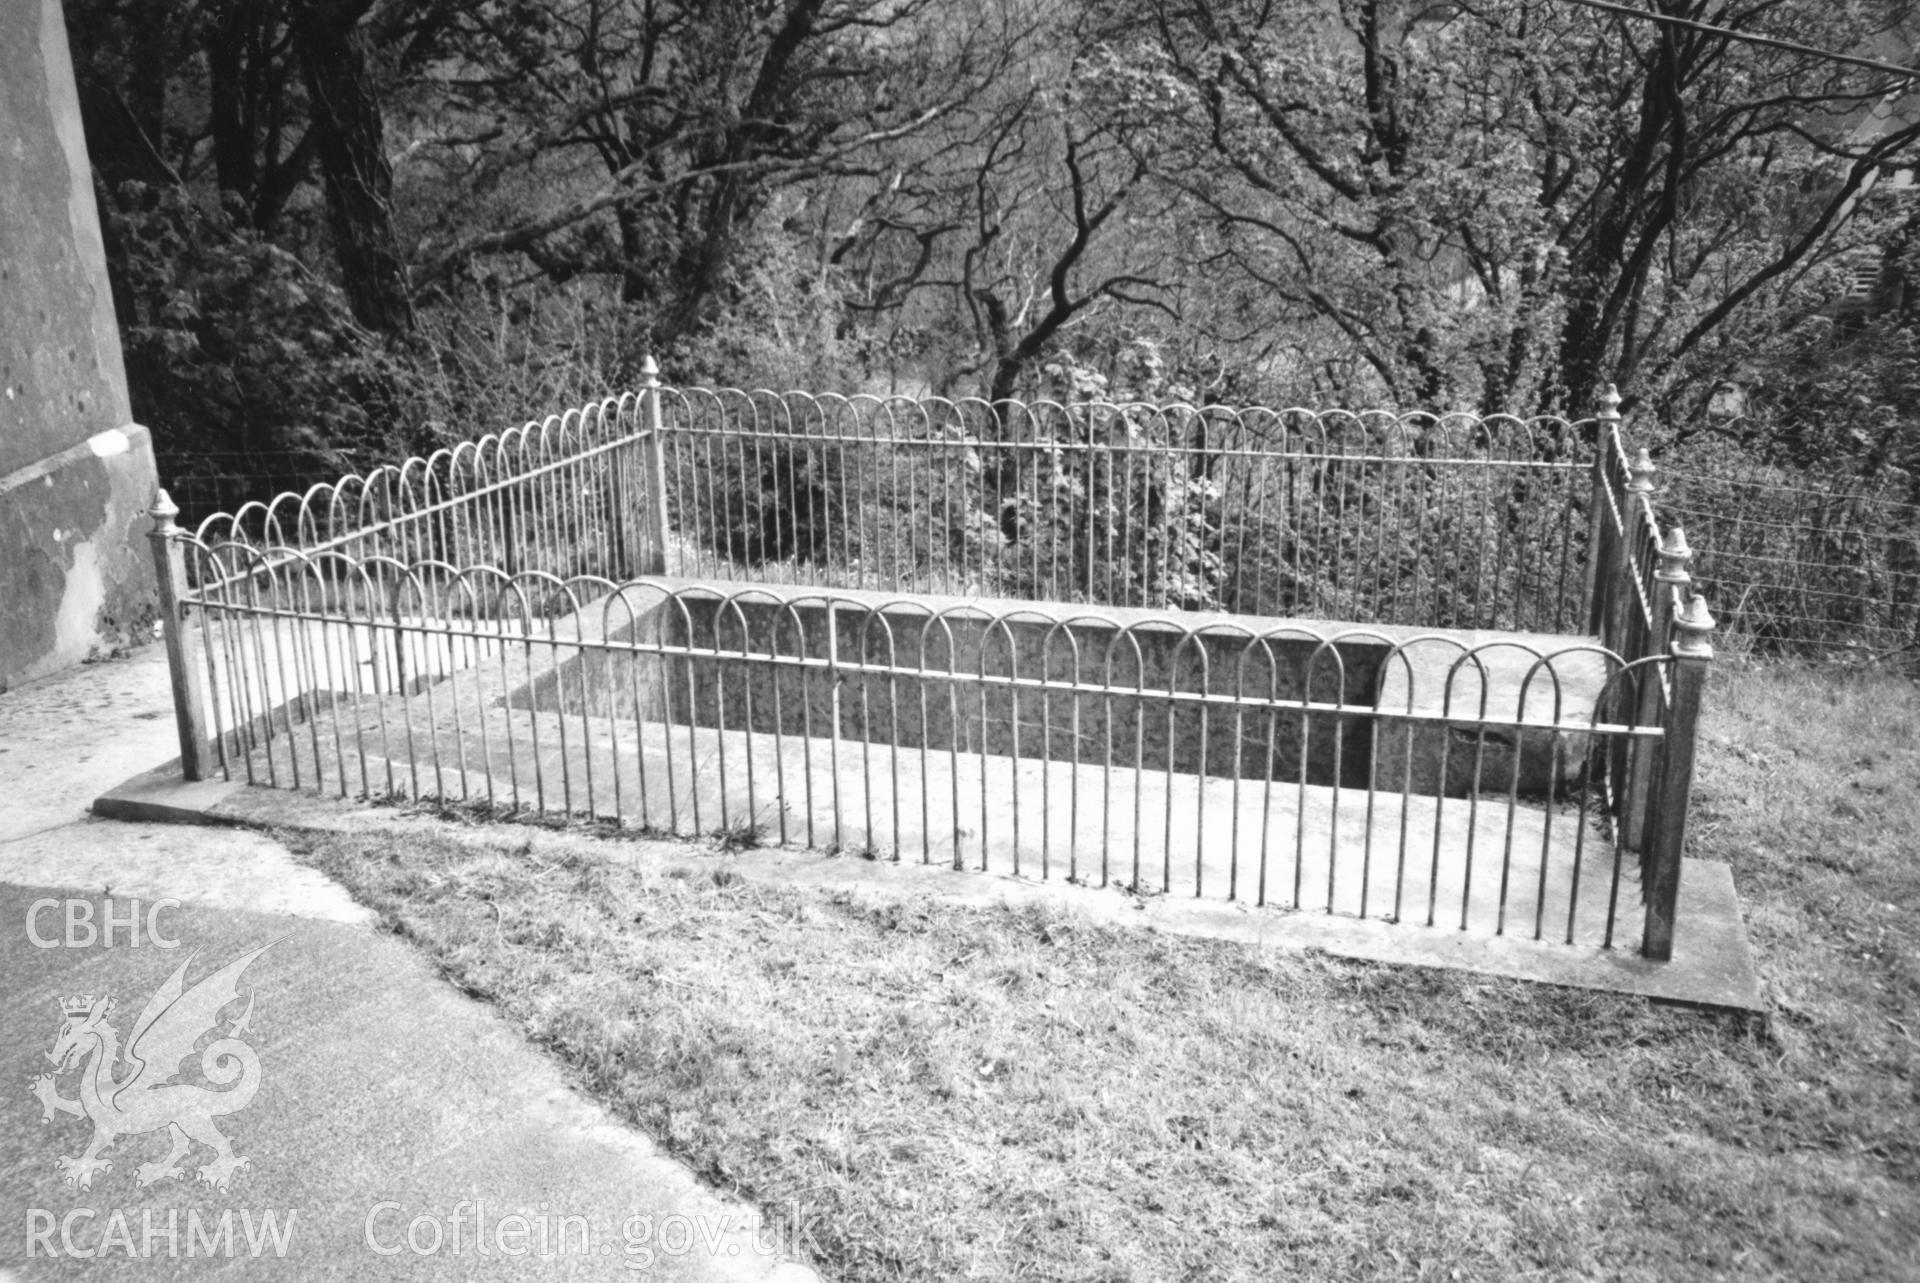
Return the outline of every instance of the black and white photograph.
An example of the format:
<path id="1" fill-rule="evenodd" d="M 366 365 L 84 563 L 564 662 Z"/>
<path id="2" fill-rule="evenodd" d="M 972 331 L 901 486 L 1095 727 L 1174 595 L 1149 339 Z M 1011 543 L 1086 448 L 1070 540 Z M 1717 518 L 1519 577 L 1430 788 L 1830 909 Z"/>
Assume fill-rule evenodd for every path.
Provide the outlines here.
<path id="1" fill-rule="evenodd" d="M 1907 0 L 0 0 L 0 1280 L 673 1280 L 679 1283 L 1718 1283 L 1910 1283 L 1920 1276 L 1920 662 L 1920 9 Z"/>

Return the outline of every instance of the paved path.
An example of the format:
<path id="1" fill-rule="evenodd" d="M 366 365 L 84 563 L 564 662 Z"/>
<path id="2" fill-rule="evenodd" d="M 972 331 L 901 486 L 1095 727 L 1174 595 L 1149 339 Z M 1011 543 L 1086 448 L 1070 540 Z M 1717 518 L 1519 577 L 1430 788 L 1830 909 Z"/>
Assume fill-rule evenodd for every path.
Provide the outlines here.
<path id="1" fill-rule="evenodd" d="M 94 821 L 85 812 L 91 799 L 174 754 L 164 656 L 151 647 L 131 658 L 83 667 L 0 695 L 0 988 L 6 1002 L 0 1049 L 0 1279 L 88 1277 L 478 1278 L 533 1277 L 798 1281 L 815 1277 L 777 1254 L 794 1227 L 762 1224 L 756 1212 L 700 1185 L 687 1170 L 571 1088 L 560 1069 L 488 1008 L 459 994 L 335 886 L 256 831 Z M 80 1155 L 94 1130 L 88 1120 L 57 1111 L 49 1123 L 33 1088 L 63 1027 L 62 1001 L 77 993 L 116 1000 L 104 1021 L 125 1041 L 148 1000 L 184 962 L 187 985 L 272 942 L 241 974 L 222 1032 L 252 1003 L 243 1035 L 260 1063 L 257 1093 L 244 1109 L 214 1121 L 246 1163 L 222 1192 L 194 1178 L 212 1151 L 197 1146 L 182 1163 L 183 1177 L 138 1184 L 138 1169 L 167 1151 L 165 1132 L 120 1137 L 86 1190 L 64 1182 L 56 1160 Z M 55 1078 L 59 1097 L 75 1097 L 79 1073 Z M 138 905 L 140 942 L 124 923 Z M 190 1056 L 182 1082 L 202 1082 Z"/>

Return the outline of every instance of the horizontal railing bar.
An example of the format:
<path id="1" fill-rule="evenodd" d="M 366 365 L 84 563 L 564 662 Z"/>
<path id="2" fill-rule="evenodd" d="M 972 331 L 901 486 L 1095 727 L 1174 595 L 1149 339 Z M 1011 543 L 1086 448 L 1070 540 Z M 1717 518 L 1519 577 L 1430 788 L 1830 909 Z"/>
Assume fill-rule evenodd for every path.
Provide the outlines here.
<path id="1" fill-rule="evenodd" d="M 219 587 L 242 581 L 266 571 L 367 539 L 381 533 L 418 523 L 430 517 L 471 505 L 498 493 L 646 438 L 649 430 L 644 430 L 499 480 L 395 517 L 375 522 L 333 539 L 295 549 L 279 545 L 287 554 L 277 561 L 267 562 L 235 575 L 210 582 L 209 587 Z M 221 545 L 241 542 L 232 538 L 221 540 Z M 354 480 L 367 481 L 368 477 L 354 476 Z"/>
<path id="2" fill-rule="evenodd" d="M 396 635 L 517 643 L 530 652 L 540 647 L 585 651 L 731 662 L 838 673 L 925 679 L 1062 694 L 1130 697 L 1194 704 L 1367 716 L 1402 721 L 1651 738 L 1661 737 L 1661 728 L 1608 723 L 1533 721 L 1493 718 L 1470 712 L 1430 712 L 1210 691 L 1186 691 L 1155 687 L 1117 686 L 990 673 L 904 667 L 852 660 L 690 647 L 667 647 L 625 642 L 483 632 L 392 621 L 300 614 L 296 612 L 220 604 L 213 607 L 236 616 L 390 630 Z"/>
<path id="3" fill-rule="evenodd" d="M 1549 461 L 1521 459 L 1367 455 L 1339 453 L 1309 453 L 1290 450 L 1160 443 L 1129 444 L 1074 442 L 1047 439 L 991 441 L 970 438 L 944 439 L 750 429 L 669 425 L 664 431 L 692 437 L 870 445 L 900 445 L 939 449 L 1036 449 L 1120 454 L 1195 455 L 1217 458 L 1372 464 L 1416 464 L 1424 466 L 1477 468 L 1483 467 L 1584 472 L 1592 467 L 1590 461 Z"/>
<path id="4" fill-rule="evenodd" d="M 603 443 L 521 472 L 517 472 L 447 499 L 440 500 L 397 517 L 365 527 L 333 543 L 358 538 L 407 523 L 414 522 L 459 505 L 472 503 L 523 483 L 645 439 L 649 431 L 642 430 L 633 434 Z M 332 543 L 317 545 L 307 551 L 319 551 L 331 547 Z M 399 476 L 397 469 L 390 475 Z"/>

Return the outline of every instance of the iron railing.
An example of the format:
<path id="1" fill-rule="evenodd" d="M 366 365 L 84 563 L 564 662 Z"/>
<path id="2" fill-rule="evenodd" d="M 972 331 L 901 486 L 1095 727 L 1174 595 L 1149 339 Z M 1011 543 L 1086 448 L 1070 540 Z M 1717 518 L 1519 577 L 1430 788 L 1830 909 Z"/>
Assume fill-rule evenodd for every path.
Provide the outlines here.
<path id="1" fill-rule="evenodd" d="M 1121 404 L 1056 404 L 671 389 L 662 396 L 675 573 L 734 582 L 781 582 L 1125 606 L 1223 610 L 1267 617 L 1548 632 L 1575 631 L 1585 610 L 1584 520 L 1591 425 L 1557 419 Z"/>
<path id="2" fill-rule="evenodd" d="M 1540 425 L 1172 408 L 999 406 L 1000 437 L 967 436 L 968 406 L 668 390 L 651 381 L 644 392 L 177 530 L 163 494 L 155 533 L 185 772 L 362 796 L 396 796 L 749 841 L 802 842 L 867 854 L 1597 945 L 1616 945 L 1623 886 L 1648 903 L 1640 947 L 1657 958 L 1669 953 L 1708 620 L 1686 593 L 1684 535 L 1662 541 L 1608 405 L 1596 457 L 1487 459 L 1488 443 L 1512 429 L 1538 455 Z M 1283 558 L 1255 556 L 1230 569 L 1221 547 L 1255 548 L 1254 532 L 1325 532 L 1335 551 L 1313 573 L 1330 585 L 1282 602 L 1371 617 L 1337 624 L 1168 607 L 1268 602 Z M 1447 530 L 1485 532 L 1492 546 L 1446 552 L 1439 567 L 1387 569 L 1386 547 L 1426 549 Z M 1155 532 L 1185 486 L 1207 489 L 1190 541 Z M 1432 613 L 1468 630 L 1393 622 L 1395 612 Z M 770 474 L 757 510 L 732 484 Z M 1053 604 L 982 595 L 1012 590 L 1070 598 Z M 1468 511 L 1435 516 L 1441 495 Z M 1564 506 L 1535 514 L 1523 496 Z M 969 522 L 997 531 L 969 544 Z"/>
<path id="3" fill-rule="evenodd" d="M 1715 622 L 1703 597 L 1696 594 L 1688 567 L 1693 555 L 1683 528 L 1676 524 L 1662 531 L 1654 509 L 1654 466 L 1644 448 L 1630 458 L 1621 433 L 1618 393 L 1610 386 L 1601 399 L 1601 448 L 1594 461 L 1589 631 L 1623 660 L 1628 677 L 1610 691 L 1605 715 L 1669 728 L 1658 743 L 1614 744 L 1605 773 L 1612 785 L 1610 803 L 1621 845 L 1640 854 L 1642 887 L 1648 908 L 1644 951 L 1657 958 L 1670 957 L 1699 719 Z M 1671 664 L 1649 666 L 1638 661 L 1670 657 Z"/>

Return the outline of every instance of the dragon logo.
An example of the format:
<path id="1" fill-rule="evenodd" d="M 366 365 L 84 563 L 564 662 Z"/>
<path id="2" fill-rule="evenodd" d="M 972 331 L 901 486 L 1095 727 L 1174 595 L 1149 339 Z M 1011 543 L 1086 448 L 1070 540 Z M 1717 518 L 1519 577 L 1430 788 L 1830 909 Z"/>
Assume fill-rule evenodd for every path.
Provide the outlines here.
<path id="1" fill-rule="evenodd" d="M 66 1183 L 87 1190 L 95 1174 L 111 1171 L 113 1164 L 101 1156 L 118 1138 L 168 1129 L 172 1147 L 162 1160 L 139 1164 L 135 1179 L 142 1188 L 167 1178 L 185 1179 L 180 1163 L 195 1141 L 214 1150 L 214 1159 L 197 1169 L 201 1180 L 225 1193 L 234 1173 L 250 1161 L 234 1154 L 231 1143 L 214 1124 L 214 1119 L 246 1108 L 258 1090 L 262 1072 L 257 1053 L 239 1036 L 247 1030 L 254 1006 L 250 993 L 245 1011 L 198 1053 L 202 1076 L 224 1090 L 174 1081 L 204 1035 L 217 1031 L 220 1010 L 238 998 L 237 981 L 243 971 L 277 940 L 245 954 L 187 988 L 184 983 L 191 957 L 153 994 L 137 1019 L 123 1054 L 117 1030 L 107 1021 L 115 1006 L 110 997 L 75 996 L 62 1001 L 64 1023 L 48 1058 L 56 1071 L 36 1076 L 31 1087 L 43 1106 L 43 1123 L 51 1123 L 56 1112 L 82 1117 L 94 1124 L 93 1138 L 83 1154 L 56 1160 Z M 78 1097 L 69 1100 L 58 1093 L 56 1077 L 78 1068 Z"/>

